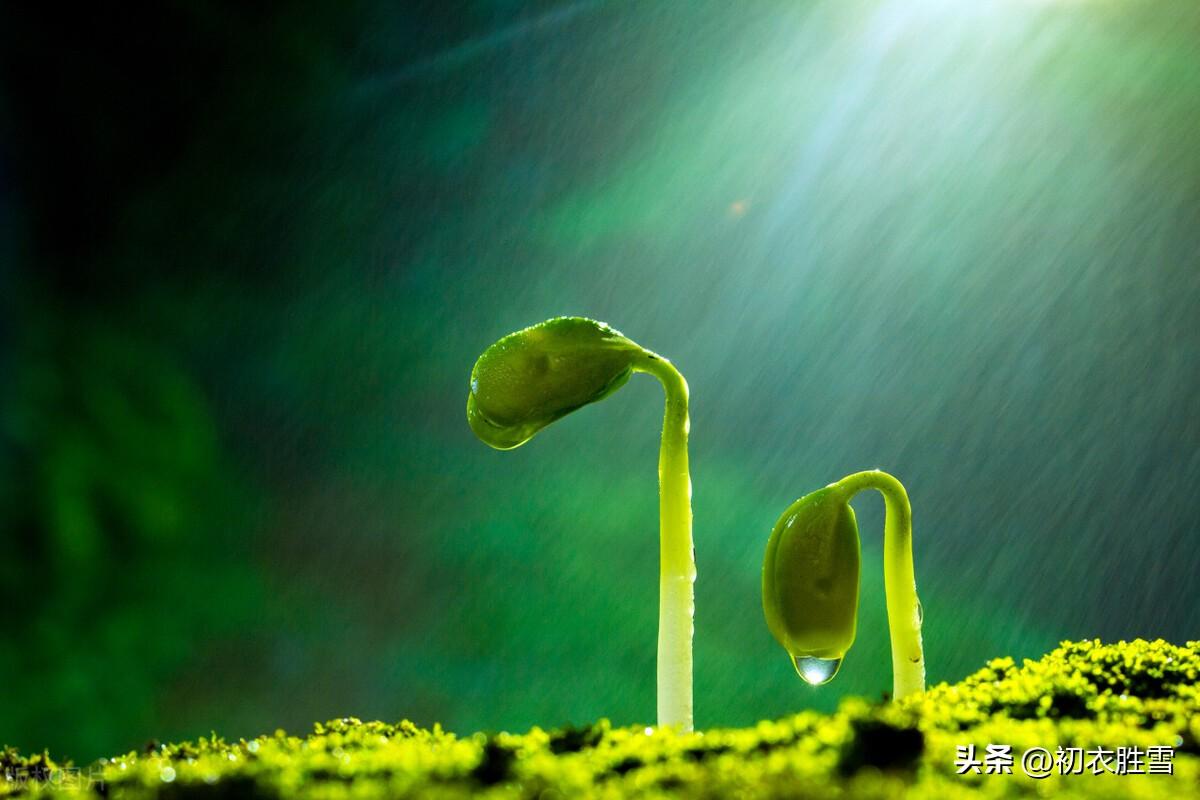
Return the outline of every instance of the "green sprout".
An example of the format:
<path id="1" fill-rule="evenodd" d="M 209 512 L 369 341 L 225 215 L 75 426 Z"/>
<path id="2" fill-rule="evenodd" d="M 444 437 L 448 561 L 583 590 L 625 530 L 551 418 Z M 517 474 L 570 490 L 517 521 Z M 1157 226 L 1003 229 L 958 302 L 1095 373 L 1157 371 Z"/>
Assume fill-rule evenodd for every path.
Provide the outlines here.
<path id="1" fill-rule="evenodd" d="M 555 420 L 583 406 L 605 398 L 624 385 L 635 371 L 651 374 L 663 384 L 666 402 L 659 461 L 660 507 L 660 595 L 657 682 L 658 725 L 692 730 L 692 647 L 695 569 L 692 536 L 691 487 L 688 463 L 688 388 L 685 379 L 666 359 L 642 347 L 605 324 L 578 317 L 558 317 L 505 336 L 483 352 L 472 369 L 466 416 L 472 429 L 483 442 L 501 451 L 518 447 Z"/>
<path id="2" fill-rule="evenodd" d="M 877 489 L 885 499 L 884 577 L 894 676 L 893 697 L 897 699 L 924 692 L 925 672 L 921 634 L 922 610 L 916 591 L 912 554 L 911 507 L 902 483 L 885 472 L 875 470 L 856 473 L 795 501 L 776 522 L 767 545 L 762 578 L 764 611 L 769 629 L 790 656 L 799 675 L 809 684 L 820 685 L 833 679 L 855 638 L 860 568 L 860 543 L 855 515 L 848 502 L 861 490 Z"/>

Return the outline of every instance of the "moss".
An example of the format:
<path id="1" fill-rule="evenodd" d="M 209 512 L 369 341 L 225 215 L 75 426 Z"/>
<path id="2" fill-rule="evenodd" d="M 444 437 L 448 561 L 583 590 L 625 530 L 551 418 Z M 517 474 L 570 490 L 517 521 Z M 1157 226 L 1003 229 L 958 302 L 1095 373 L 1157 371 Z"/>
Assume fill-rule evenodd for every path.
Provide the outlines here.
<path id="1" fill-rule="evenodd" d="M 103 761 L 72 776 L 46 755 L 22 756 L 9 748 L 0 752 L 0 763 L 7 773 L 32 779 L 0 782 L 0 796 L 81 795 L 80 785 L 97 779 L 91 793 L 108 798 L 325 798 L 426 797 L 563 798 L 581 796 L 785 797 L 838 796 L 849 798 L 1053 796 L 1100 798 L 1176 798 L 1200 794 L 1200 641 L 1181 646 L 1140 640 L 1106 645 L 1098 641 L 1065 643 L 1036 662 L 998 658 L 957 684 L 943 684 L 897 703 L 873 703 L 850 697 L 832 715 L 804 712 L 743 729 L 714 729 L 685 735 L 645 728 L 613 728 L 606 720 L 582 728 L 460 737 L 402 722 L 396 725 L 348 718 L 315 725 L 312 734 L 298 738 L 281 732 L 229 743 L 217 737 L 154 747 Z M 1149 747 L 1173 747 L 1172 774 L 1052 775 L 1039 781 L 1022 773 L 1019 756 L 1027 749 Z M 956 747 L 974 744 L 981 759 L 988 744 L 1011 744 L 1015 758 L 1013 774 L 956 774 Z"/>

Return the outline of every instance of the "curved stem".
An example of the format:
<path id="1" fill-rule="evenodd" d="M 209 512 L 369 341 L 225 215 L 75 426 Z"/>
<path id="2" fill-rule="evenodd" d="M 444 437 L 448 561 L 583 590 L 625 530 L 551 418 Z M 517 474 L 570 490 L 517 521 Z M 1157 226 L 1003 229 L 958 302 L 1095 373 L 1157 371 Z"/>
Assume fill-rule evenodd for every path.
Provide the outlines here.
<path id="1" fill-rule="evenodd" d="M 660 505 L 660 596 L 657 668 L 657 711 L 659 726 L 675 726 L 689 732 L 693 726 L 692 671 L 692 652 L 695 567 L 692 531 L 691 490 L 687 444 L 689 428 L 688 403 L 688 387 L 686 381 L 668 360 L 645 350 L 635 364 L 633 369 L 655 376 L 663 386 L 666 400 L 659 463 Z"/>
<path id="2" fill-rule="evenodd" d="M 922 612 L 916 591 L 912 552 L 912 525 L 911 508 L 905 489 L 897 479 L 883 471 L 873 470 L 852 474 L 834 484 L 846 493 L 847 501 L 863 489 L 875 489 L 883 495 L 885 503 L 884 564 L 885 591 L 892 651 L 894 683 L 893 695 L 895 699 L 923 692 L 925 687 L 925 669 L 921 634 Z"/>

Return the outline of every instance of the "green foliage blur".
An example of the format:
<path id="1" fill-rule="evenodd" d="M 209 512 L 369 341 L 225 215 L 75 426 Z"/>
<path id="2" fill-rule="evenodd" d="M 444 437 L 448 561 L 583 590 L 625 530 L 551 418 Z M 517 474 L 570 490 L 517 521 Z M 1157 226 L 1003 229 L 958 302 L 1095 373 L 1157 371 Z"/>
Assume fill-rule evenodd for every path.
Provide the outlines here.
<path id="1" fill-rule="evenodd" d="M 560 313 L 600 318 L 676 362 L 691 384 L 697 591 L 696 723 L 740 726 L 891 686 L 879 553 L 882 503 L 855 501 L 864 546 L 859 637 L 835 683 L 804 688 L 764 625 L 758 582 L 770 525 L 793 499 L 859 469 L 885 467 L 909 487 L 930 681 L 957 680 L 996 655 L 1037 656 L 1062 638 L 1195 638 L 1200 462 L 1200 193 L 1200 8 L 1191 2 L 776 3 L 291 3 L 271 8 L 183 1 L 77 12 L 6 8 L 0 21 L 0 491 L 0 742 L 84 761 L 158 740 L 247 735 L 350 715 L 468 731 L 653 720 L 657 568 L 655 468 L 662 390 L 638 377 L 612 399 L 557 422 L 518 452 L 495 453 L 474 439 L 464 417 L 468 374 L 477 354 L 503 334 Z"/>
<path id="2" fill-rule="evenodd" d="M 262 584 L 246 557 L 245 534 L 250 500 L 222 463 L 212 416 L 197 385 L 171 353 L 151 342 L 130 337 L 102 322 L 84 323 L 64 337 L 61 322 L 24 316 L 4 405 L 5 489 L 0 505 L 6 544 L 0 579 L 4 608 L 25 610 L 9 616 L 0 676 L 3 686 L 37 688 L 32 697 L 10 694 L 5 711 L 16 730 L 56 738 L 55 726 L 71 726 L 68 741 L 104 743 L 112 731 L 158 725 L 152 688 L 171 678 L 195 654 L 197 633 L 221 636 L 253 622 Z"/>

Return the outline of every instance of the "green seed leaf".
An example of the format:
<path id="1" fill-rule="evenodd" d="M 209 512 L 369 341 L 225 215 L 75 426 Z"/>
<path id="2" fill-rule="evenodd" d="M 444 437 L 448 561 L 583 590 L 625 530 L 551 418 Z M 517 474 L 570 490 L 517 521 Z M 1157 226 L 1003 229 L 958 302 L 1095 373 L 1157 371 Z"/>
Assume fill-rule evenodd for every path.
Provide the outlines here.
<path id="1" fill-rule="evenodd" d="M 792 504 L 777 521 L 768 543 L 763 570 L 763 606 L 768 626 L 775 638 L 793 658 L 841 659 L 855 639 L 860 567 L 860 542 L 855 516 L 843 492 L 828 487 L 803 497 Z"/>
<path id="2" fill-rule="evenodd" d="M 478 359 L 472 370 L 467 415 L 471 428 L 482 441 L 498 450 L 512 449 L 524 443 L 545 426 L 576 409 L 602 399 L 620 388 L 631 376 L 635 356 L 642 352 L 641 348 L 606 324 L 579 317 L 558 317 L 505 336 L 487 349 Z"/>

